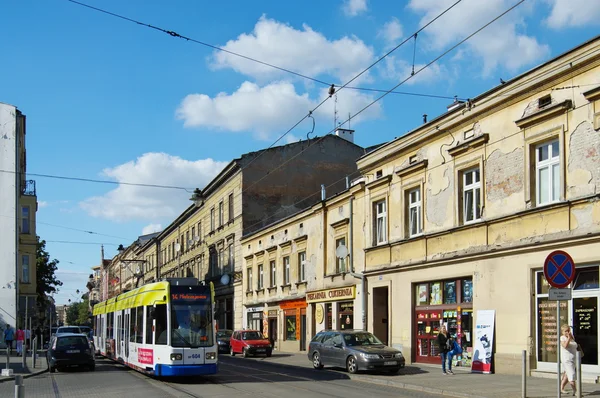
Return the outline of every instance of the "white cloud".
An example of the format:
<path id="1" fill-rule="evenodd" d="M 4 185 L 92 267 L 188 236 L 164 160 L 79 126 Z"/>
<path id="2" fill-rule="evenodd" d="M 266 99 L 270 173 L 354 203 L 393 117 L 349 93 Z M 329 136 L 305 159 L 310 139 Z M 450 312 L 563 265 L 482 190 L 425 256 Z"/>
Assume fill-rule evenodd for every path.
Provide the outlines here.
<path id="1" fill-rule="evenodd" d="M 373 50 L 357 38 L 344 37 L 340 39 L 330 41 L 322 34 L 313 30 L 305 24 L 302 30 L 298 30 L 288 25 L 263 16 L 257 22 L 252 33 L 239 35 L 237 39 L 228 41 L 223 48 L 230 51 L 242 54 L 315 78 L 320 75 L 327 74 L 338 78 L 345 82 L 368 66 L 373 61 Z M 291 77 L 288 73 L 220 51 L 215 51 L 212 58 L 212 67 L 216 69 L 230 68 L 245 75 L 264 81 L 284 76 Z"/>
<path id="2" fill-rule="evenodd" d="M 523 15 L 527 10 L 516 8 L 468 40 L 462 47 L 468 49 L 468 55 L 480 58 L 483 63 L 483 74 L 488 75 L 499 66 L 505 67 L 512 72 L 524 66 L 538 61 L 549 54 L 549 46 L 539 43 L 535 37 L 529 36 L 520 32 L 525 26 Z M 427 28 L 423 34 L 428 39 L 427 44 L 436 52 L 446 48 L 461 40 L 510 7 L 513 3 L 508 0 L 465 0 L 451 10 Z M 451 5 L 454 0 L 411 0 L 409 8 L 419 14 L 423 14 L 420 23 L 421 27 Z M 425 43 L 422 41 L 417 45 Z"/>
<path id="3" fill-rule="evenodd" d="M 183 120 L 186 127 L 205 127 L 234 132 L 253 131 L 259 139 L 270 140 L 273 136 L 282 134 L 290 128 L 294 122 L 300 119 L 327 96 L 327 88 L 320 89 L 318 99 L 312 99 L 306 94 L 298 94 L 292 84 L 288 82 L 276 82 L 263 87 L 251 82 L 244 82 L 238 90 L 231 94 L 221 93 L 213 98 L 203 94 L 192 94 L 185 97 L 176 112 L 177 118 Z M 346 89 L 339 92 L 337 106 L 338 114 L 346 118 L 347 112 L 356 112 L 373 100 L 374 96 L 364 94 L 350 89 Z M 321 123 L 328 127 L 333 115 L 334 100 L 329 100 L 313 114 L 317 122 L 316 133 L 327 132 L 326 128 Z M 381 106 L 378 102 L 353 122 L 380 117 L 381 112 Z"/>
<path id="4" fill-rule="evenodd" d="M 154 220 L 163 217 L 172 219 L 190 204 L 189 198 L 191 193 L 181 190 L 125 185 L 120 186 L 102 196 L 91 197 L 79 203 L 80 207 L 92 216 L 104 218 L 116 221 L 139 220 Z M 163 153 L 147 153 L 134 160 L 112 168 L 104 169 L 102 174 L 119 182 L 188 187 L 203 187 L 228 163 L 207 159 L 191 161 Z"/>
<path id="5" fill-rule="evenodd" d="M 553 6 L 550 15 L 546 21 L 549 26 L 556 29 L 568 27 L 580 27 L 589 24 L 600 24 L 600 2 L 587 0 L 546 0 Z"/>
<path id="6" fill-rule="evenodd" d="M 416 73 L 413 77 L 410 77 L 413 70 L 412 64 L 404 60 L 395 58 L 394 56 L 388 56 L 385 60 L 384 68 L 381 68 L 382 76 L 399 83 L 405 80 L 407 81 L 402 85 L 427 84 L 433 83 L 449 76 L 445 67 L 437 63 L 432 64 L 426 68 L 424 68 L 425 64 L 415 64 L 414 69 Z"/>
<path id="7" fill-rule="evenodd" d="M 397 45 L 399 40 L 403 35 L 403 28 L 399 21 L 396 17 L 392 17 L 392 18 L 389 22 L 385 23 L 381 30 L 379 31 L 378 36 L 383 38 L 389 46 L 393 46 Z"/>
<path id="8" fill-rule="evenodd" d="M 38 208 L 43 208 L 48 207 L 49 203 L 46 201 L 38 201 Z"/>
<path id="9" fill-rule="evenodd" d="M 142 228 L 142 235 L 152 234 L 153 233 L 162 231 L 162 225 L 160 224 L 156 224 L 152 223 Z"/>
<path id="10" fill-rule="evenodd" d="M 344 4 L 343 4 L 342 8 L 345 14 L 349 16 L 356 16 L 359 14 L 367 11 L 367 0 L 344 0 Z"/>

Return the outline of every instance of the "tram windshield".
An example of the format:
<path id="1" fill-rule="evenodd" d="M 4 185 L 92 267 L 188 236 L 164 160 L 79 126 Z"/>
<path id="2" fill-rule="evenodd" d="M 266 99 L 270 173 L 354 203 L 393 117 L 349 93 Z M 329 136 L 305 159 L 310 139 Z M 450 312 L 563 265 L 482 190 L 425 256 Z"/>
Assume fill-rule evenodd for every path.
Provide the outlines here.
<path id="1" fill-rule="evenodd" d="M 210 297 L 210 293 L 204 296 L 203 292 L 196 292 L 174 293 L 180 287 L 171 287 L 171 345 L 174 347 L 208 347 L 214 345 L 213 323 Z"/>

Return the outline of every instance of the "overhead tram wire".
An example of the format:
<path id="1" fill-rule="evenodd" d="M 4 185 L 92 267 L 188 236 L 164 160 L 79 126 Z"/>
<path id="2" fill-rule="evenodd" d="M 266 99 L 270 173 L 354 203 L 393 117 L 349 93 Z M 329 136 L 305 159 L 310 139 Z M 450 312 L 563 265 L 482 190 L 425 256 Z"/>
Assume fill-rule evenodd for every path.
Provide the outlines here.
<path id="1" fill-rule="evenodd" d="M 119 245 L 115 243 L 97 242 L 88 242 L 74 241 L 54 240 L 45 240 L 45 242 L 50 243 L 72 244 L 87 245 L 104 245 L 117 246 Z"/>

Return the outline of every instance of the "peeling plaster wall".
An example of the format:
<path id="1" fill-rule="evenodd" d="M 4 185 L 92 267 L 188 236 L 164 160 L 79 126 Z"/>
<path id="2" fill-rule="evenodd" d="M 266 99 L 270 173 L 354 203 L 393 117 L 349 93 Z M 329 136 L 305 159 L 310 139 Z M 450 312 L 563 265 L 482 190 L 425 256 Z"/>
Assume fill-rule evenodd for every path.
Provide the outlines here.
<path id="1" fill-rule="evenodd" d="M 593 212 L 594 208 L 591 204 L 579 209 L 573 209 L 572 211 L 576 221 L 577 225 L 575 228 L 588 228 L 594 226 L 595 223 L 593 219 Z"/>
<path id="2" fill-rule="evenodd" d="M 486 197 L 485 204 L 484 216 L 503 214 L 511 212 L 520 206 L 514 202 L 518 201 L 522 203 L 523 199 L 524 179 L 524 152 L 523 148 L 515 148 L 513 151 L 506 153 L 499 149 L 494 150 L 487 158 L 485 166 L 485 193 Z"/>
<path id="3" fill-rule="evenodd" d="M 568 197 L 572 199 L 600 192 L 600 134 L 594 130 L 592 124 L 588 121 L 582 121 L 574 130 L 570 135 L 568 165 Z"/>
<path id="4" fill-rule="evenodd" d="M 451 167 L 445 167 L 440 180 L 436 180 L 434 176 L 440 174 L 433 172 L 429 173 L 427 186 L 434 187 L 426 189 L 427 195 L 425 204 L 426 208 L 426 214 L 427 222 L 434 224 L 438 227 L 443 227 L 445 224 L 452 225 L 453 220 L 452 213 L 454 186 L 453 172 Z"/>

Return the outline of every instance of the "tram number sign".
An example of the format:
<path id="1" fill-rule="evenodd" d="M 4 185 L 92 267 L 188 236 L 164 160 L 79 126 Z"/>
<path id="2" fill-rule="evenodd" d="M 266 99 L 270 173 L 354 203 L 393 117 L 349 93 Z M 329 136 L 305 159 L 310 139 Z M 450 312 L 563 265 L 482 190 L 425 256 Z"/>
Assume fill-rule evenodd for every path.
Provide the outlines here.
<path id="1" fill-rule="evenodd" d="M 569 254 L 561 250 L 556 250 L 548 255 L 544 263 L 544 275 L 549 284 L 553 287 L 559 289 L 567 287 L 573 280 L 575 276 L 575 263 Z"/>

